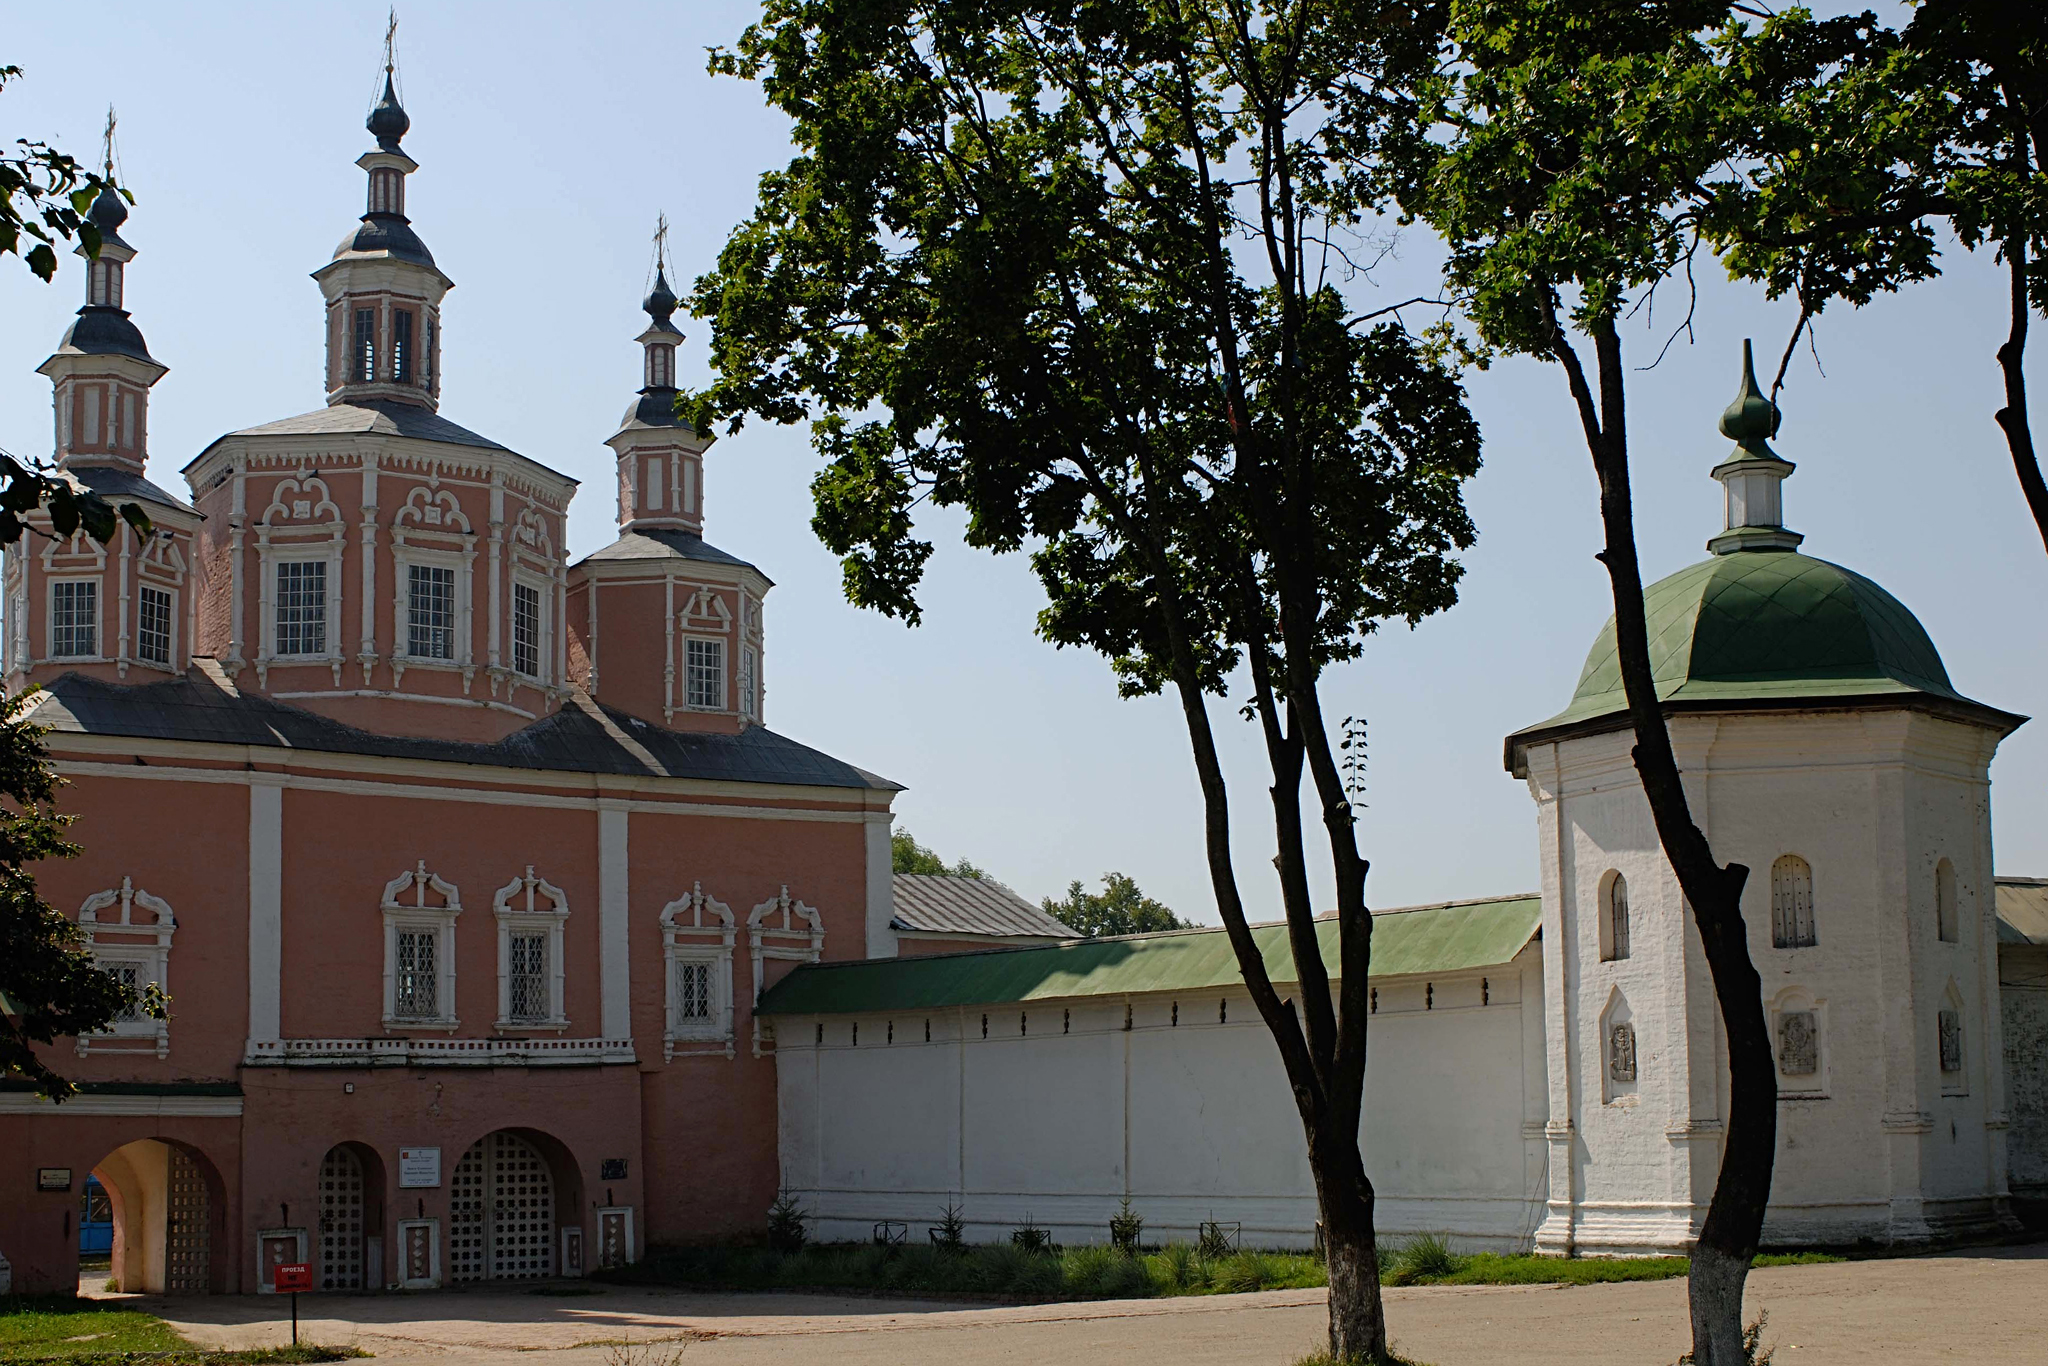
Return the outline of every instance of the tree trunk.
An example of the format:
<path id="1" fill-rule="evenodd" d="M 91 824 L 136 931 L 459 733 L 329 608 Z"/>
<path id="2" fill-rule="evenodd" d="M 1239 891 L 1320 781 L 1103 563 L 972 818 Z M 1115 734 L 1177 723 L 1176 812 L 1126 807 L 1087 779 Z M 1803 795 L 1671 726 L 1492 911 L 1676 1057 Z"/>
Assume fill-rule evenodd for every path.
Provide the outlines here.
<path id="1" fill-rule="evenodd" d="M 1600 556 L 1611 578 L 1618 662 L 1636 742 L 1631 753 L 1663 847 L 1699 930 L 1727 1040 L 1730 1075 L 1730 1104 L 1715 1191 L 1694 1248 L 1688 1291 L 1695 1366 L 1742 1366 L 1742 1295 L 1766 1211 L 1775 1157 L 1776 1071 L 1762 1004 L 1760 978 L 1751 959 L 1740 899 L 1749 871 L 1743 864 L 1719 865 L 1690 811 L 1651 668 L 1642 581 L 1635 543 L 1625 424 L 1625 377 L 1618 334 L 1611 321 L 1592 327 L 1600 382 L 1597 404 L 1578 359 L 1561 329 L 1555 331 L 1555 352 L 1567 373 L 1599 479 L 1605 547 Z"/>
<path id="2" fill-rule="evenodd" d="M 1325 1154 L 1316 1166 L 1328 1285 L 1329 1348 L 1334 1363 L 1381 1363 L 1388 1359 L 1388 1347 L 1374 1225 L 1374 1191 L 1364 1175 L 1355 1137 L 1345 1153 Z"/>
<path id="3" fill-rule="evenodd" d="M 2044 481 L 2031 434 L 2023 367 L 2029 323 L 2029 304 L 2026 285 L 2027 248 L 2025 236 L 2016 234 L 2006 245 L 2010 278 L 2010 327 L 2008 339 L 1998 348 L 1997 357 L 2003 374 L 2006 402 L 1995 414 L 1995 420 L 2004 432 L 2019 481 L 2044 543 L 2048 547 L 2048 483 Z"/>

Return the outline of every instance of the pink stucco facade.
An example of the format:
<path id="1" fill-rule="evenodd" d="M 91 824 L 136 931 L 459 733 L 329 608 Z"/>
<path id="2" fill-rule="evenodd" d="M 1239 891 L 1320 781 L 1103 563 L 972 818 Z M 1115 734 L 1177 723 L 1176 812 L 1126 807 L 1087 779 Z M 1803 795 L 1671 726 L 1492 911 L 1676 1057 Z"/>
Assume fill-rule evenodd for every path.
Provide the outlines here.
<path id="1" fill-rule="evenodd" d="M 733 1239 L 758 1232 L 777 1183 L 775 1041 L 751 1013 L 758 991 L 803 962 L 889 952 L 891 783 L 763 727 L 765 574 L 703 541 L 704 438 L 673 418 L 675 332 L 664 274 L 648 301 L 645 381 L 617 434 L 619 538 L 576 562 L 565 545 L 574 480 L 439 416 L 444 276 L 404 219 L 404 116 L 388 93 L 371 118 L 369 213 L 316 277 L 329 356 L 325 409 L 222 436 L 188 461 L 182 496 L 147 481 L 146 399 L 164 372 L 98 275 L 80 321 L 45 368 L 58 388 L 56 457 L 97 492 L 145 507 L 152 532 L 18 544 L 6 555 L 4 671 L 10 691 L 32 686 L 84 857 L 36 869 L 45 899 L 85 923 L 102 967 L 166 989 L 171 1015 L 56 1044 L 48 1058 L 82 1093 L 54 1107 L 13 1082 L 0 1087 L 0 1248 L 20 1292 L 75 1283 L 81 1185 L 96 1172 L 115 1209 L 115 1272 L 131 1290 L 261 1292 L 276 1262 L 307 1259 L 322 1289 L 425 1288 L 463 1280 L 573 1274 L 667 1243 Z M 115 205 L 101 225 L 119 266 L 132 259 Z"/>

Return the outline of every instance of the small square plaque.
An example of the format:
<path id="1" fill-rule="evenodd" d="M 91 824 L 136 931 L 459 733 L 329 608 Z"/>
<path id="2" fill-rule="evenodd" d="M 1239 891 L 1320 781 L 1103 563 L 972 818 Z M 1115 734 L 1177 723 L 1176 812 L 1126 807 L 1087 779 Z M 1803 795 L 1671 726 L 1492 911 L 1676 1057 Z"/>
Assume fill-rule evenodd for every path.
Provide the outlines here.
<path id="1" fill-rule="evenodd" d="M 68 1168 L 44 1167 L 37 1170 L 37 1190 L 42 1191 L 68 1191 L 72 1184 L 72 1169 Z"/>
<path id="2" fill-rule="evenodd" d="M 600 1180 L 609 1181 L 621 1181 L 627 1179 L 628 1167 L 628 1160 L 624 1158 L 603 1158 L 601 1162 Z"/>

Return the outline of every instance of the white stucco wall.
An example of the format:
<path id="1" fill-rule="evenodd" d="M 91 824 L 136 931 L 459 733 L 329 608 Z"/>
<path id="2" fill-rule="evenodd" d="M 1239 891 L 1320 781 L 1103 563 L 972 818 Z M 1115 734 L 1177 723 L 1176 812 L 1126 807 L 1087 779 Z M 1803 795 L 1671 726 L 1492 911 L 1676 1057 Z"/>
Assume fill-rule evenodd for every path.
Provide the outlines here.
<path id="1" fill-rule="evenodd" d="M 2004 1132 L 1988 781 L 1995 732 L 1913 711 L 1845 711 L 1677 717 L 1670 726 L 1693 809 L 1720 860 L 1750 867 L 1742 905 L 1774 1035 L 1779 1011 L 1812 1010 L 1820 1022 L 1820 1077 L 1780 1077 L 1779 1142 L 1766 1242 L 1913 1241 L 1947 1229 L 1994 1224 L 2003 1192 Z M 1560 1173 L 1539 1243 L 1548 1250 L 1615 1251 L 1679 1248 L 1696 1232 L 1711 1197 L 1727 1104 L 1726 1060 L 1710 978 L 1685 902 L 1663 857 L 1629 754 L 1629 736 L 1617 732 L 1531 748 L 1527 761 L 1543 844 L 1546 940 L 1559 946 L 1548 1007 L 1552 1086 L 1551 1161 Z M 1770 868 L 1782 854 L 1798 854 L 1812 867 L 1816 946 L 1773 947 Z M 1601 961 L 1598 916 L 1603 885 L 1617 871 L 1629 880 L 1633 953 L 1624 961 Z M 1610 1022 L 1624 1013 L 1636 1029 L 1639 1077 L 1632 1087 L 1610 1081 L 1607 1054 Z M 1935 866 L 1945 856 L 1957 870 L 1960 940 L 1942 943 L 1935 931 Z M 1964 1018 L 1964 1072 L 1944 1075 L 1938 1066 L 1937 1013 L 1953 1000 Z"/>
<path id="2" fill-rule="evenodd" d="M 2010 1119 L 2007 1150 L 2010 1188 L 2015 1196 L 2048 1201 L 2048 949 L 2027 945 L 2004 945 L 2000 955 L 2003 1032 Z"/>
<path id="3" fill-rule="evenodd" d="M 1192 1239 L 1202 1220 L 1241 1221 L 1245 1246 L 1309 1246 L 1317 1216 L 1302 1132 L 1275 1046 L 1247 997 L 1240 992 L 1055 1000 L 922 1014 L 783 1018 L 776 1026 L 784 1183 L 814 1216 L 821 1239 L 866 1239 L 877 1219 L 903 1219 L 920 1240 L 949 1202 L 961 1207 L 974 1240 L 997 1240 L 1028 1219 L 1072 1243 L 1107 1241 L 1107 1221 L 1127 1194 L 1153 1239 Z M 1528 1247 L 1544 1200 L 1541 1132 L 1544 1102 L 1540 947 L 1532 943 L 1513 964 L 1447 976 L 1383 981 L 1372 1020 L 1363 1149 L 1384 1233 L 1439 1232 L 1466 1246 Z"/>

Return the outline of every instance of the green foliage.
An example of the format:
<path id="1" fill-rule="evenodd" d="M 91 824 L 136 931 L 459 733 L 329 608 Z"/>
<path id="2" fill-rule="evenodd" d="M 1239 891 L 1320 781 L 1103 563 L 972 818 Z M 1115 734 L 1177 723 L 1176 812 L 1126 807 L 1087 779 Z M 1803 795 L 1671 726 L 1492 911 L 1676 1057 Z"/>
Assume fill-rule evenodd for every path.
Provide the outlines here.
<path id="1" fill-rule="evenodd" d="M 97 257 L 101 240 L 98 229 L 85 215 L 101 191 L 115 189 L 111 181 L 79 165 L 73 158 L 37 141 L 17 138 L 14 151 L 0 153 L 0 254 L 16 254 L 36 276 L 47 282 L 53 278 L 58 266 L 55 244 L 76 238 L 89 256 Z M 19 66 L 0 65 L 0 90 L 23 74 Z M 24 254 L 21 249 L 24 234 L 36 243 Z"/>
<path id="2" fill-rule="evenodd" d="M 19 1074 L 54 1101 L 75 1094 L 76 1086 L 53 1071 L 34 1049 L 62 1037 L 92 1033 L 133 1008 L 163 1019 L 169 1002 L 155 985 L 139 993 L 97 970 L 80 927 L 41 899 L 31 865 L 48 858 L 74 858 L 82 851 L 62 834 L 74 818 L 57 813 L 54 799 L 60 782 L 50 765 L 41 729 L 24 720 L 33 692 L 0 699 L 0 815 L 0 1076 Z"/>
<path id="3" fill-rule="evenodd" d="M 1040 1227 L 1027 1220 L 1026 1224 L 1012 1230 L 1008 1238 L 1012 1246 L 1030 1253 L 1053 1253 L 1057 1251 L 1051 1236 L 1051 1231 Z"/>
<path id="4" fill-rule="evenodd" d="M 1109 1225 L 1112 1247 L 1126 1255 L 1134 1254 L 1138 1249 L 1144 1222 L 1131 1205 L 1129 1198 L 1125 1197 L 1120 1202 L 1118 1212 L 1112 1216 Z"/>
<path id="5" fill-rule="evenodd" d="M 792 1192 L 785 1188 L 779 1191 L 776 1199 L 769 1207 L 767 1233 L 769 1247 L 777 1252 L 792 1253 L 800 1251 L 806 1243 L 808 1232 L 805 1222 L 806 1215 Z"/>
<path id="6" fill-rule="evenodd" d="M 0 1297 L 0 1358 L 10 1361 L 132 1351 L 170 1351 L 193 1346 L 157 1317 L 117 1302 L 77 1298 L 69 1295 Z"/>
<path id="7" fill-rule="evenodd" d="M 981 879 L 987 877 L 986 872 L 963 857 L 949 865 L 933 849 L 918 843 L 908 828 L 892 831 L 892 872 L 905 874 L 944 875 Z"/>
<path id="8" fill-rule="evenodd" d="M 958 1253 L 965 1248 L 965 1222 L 961 1207 L 949 1201 L 943 1211 L 939 1222 L 932 1230 L 931 1241 L 934 1246 L 949 1252 Z"/>
<path id="9" fill-rule="evenodd" d="M 1406 1285 L 1447 1278 L 1462 1270 L 1466 1259 L 1453 1251 L 1442 1237 L 1434 1234 L 1416 1235 L 1385 1257 L 1382 1278 L 1387 1284 Z"/>
<path id="10" fill-rule="evenodd" d="M 1103 875 L 1104 891 L 1091 894 L 1078 879 L 1072 882 L 1064 899 L 1046 898 L 1041 902 L 1045 911 L 1075 930 L 1080 936 L 1090 938 L 1190 928 L 1192 923 L 1179 919 L 1167 906 L 1143 894 L 1133 879 L 1123 873 L 1109 872 Z"/>

